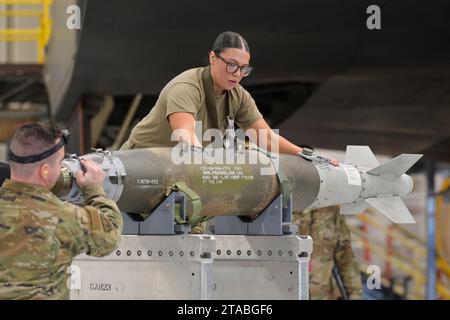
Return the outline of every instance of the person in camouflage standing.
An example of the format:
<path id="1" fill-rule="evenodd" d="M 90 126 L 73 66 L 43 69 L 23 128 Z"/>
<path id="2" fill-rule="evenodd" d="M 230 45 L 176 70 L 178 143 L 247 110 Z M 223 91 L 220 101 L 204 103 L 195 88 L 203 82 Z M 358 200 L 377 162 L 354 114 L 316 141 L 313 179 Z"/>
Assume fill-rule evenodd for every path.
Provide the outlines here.
<path id="1" fill-rule="evenodd" d="M 113 251 L 119 244 L 123 223 L 121 214 L 115 202 L 106 198 L 102 185 L 106 173 L 91 160 L 80 160 L 84 170 L 76 173 L 76 180 L 86 200 L 83 206 L 77 206 L 60 200 L 50 191 L 59 177 L 67 135 L 49 124 L 36 122 L 24 125 L 15 132 L 10 145 L 11 180 L 5 180 L 0 190 L 0 299 L 69 299 L 69 290 L 67 283 L 70 275 L 67 270 L 76 255 L 83 253 L 94 256 L 104 256 Z"/>
<path id="2" fill-rule="evenodd" d="M 310 261 L 311 265 L 310 279 L 309 284 L 310 299 L 336 299 L 343 298 L 338 287 L 335 279 L 332 274 L 332 270 L 336 266 L 346 292 L 349 299 L 362 299 L 363 292 L 359 265 L 352 250 L 350 232 L 344 218 L 339 213 L 339 206 L 333 206 L 324 208 L 303 211 L 294 213 L 294 223 L 299 224 L 299 234 L 310 235 L 313 239 L 313 250 Z"/>

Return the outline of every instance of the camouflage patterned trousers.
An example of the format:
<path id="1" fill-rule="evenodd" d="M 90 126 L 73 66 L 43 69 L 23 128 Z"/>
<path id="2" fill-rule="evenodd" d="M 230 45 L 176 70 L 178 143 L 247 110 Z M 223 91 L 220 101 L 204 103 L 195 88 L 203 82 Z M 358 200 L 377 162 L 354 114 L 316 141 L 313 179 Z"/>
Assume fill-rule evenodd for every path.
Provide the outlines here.
<path id="1" fill-rule="evenodd" d="M 359 265 L 352 250 L 350 232 L 343 217 L 339 213 L 339 206 L 330 207 L 294 213 L 294 222 L 299 225 L 299 234 L 306 235 L 310 235 L 313 239 L 313 251 L 310 262 L 311 266 L 310 279 L 310 299 L 338 299 L 342 296 L 332 274 L 332 270 L 335 264 L 336 264 L 347 292 L 350 299 L 362 299 L 362 286 Z"/>

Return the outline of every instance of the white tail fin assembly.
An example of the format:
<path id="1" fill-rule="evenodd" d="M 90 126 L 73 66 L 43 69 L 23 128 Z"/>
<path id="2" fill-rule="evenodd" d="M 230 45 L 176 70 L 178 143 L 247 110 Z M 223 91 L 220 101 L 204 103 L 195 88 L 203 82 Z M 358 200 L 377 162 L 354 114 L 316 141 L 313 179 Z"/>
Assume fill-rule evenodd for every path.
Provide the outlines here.
<path id="1" fill-rule="evenodd" d="M 345 161 L 346 163 L 363 168 L 367 171 L 368 174 L 379 176 L 401 177 L 409 169 L 423 156 L 419 154 L 403 154 L 380 165 L 372 151 L 368 146 L 347 146 Z M 361 201 L 354 203 L 349 203 L 341 205 L 340 210 L 341 214 L 357 214 L 362 212 L 369 207 L 373 207 L 395 223 L 415 223 L 415 220 L 399 196 L 387 196 L 379 197 L 367 198 Z"/>
<path id="2" fill-rule="evenodd" d="M 399 177 L 412 167 L 422 156 L 418 154 L 402 154 L 393 159 L 386 162 L 368 171 L 367 173 L 375 175 L 391 175 Z"/>

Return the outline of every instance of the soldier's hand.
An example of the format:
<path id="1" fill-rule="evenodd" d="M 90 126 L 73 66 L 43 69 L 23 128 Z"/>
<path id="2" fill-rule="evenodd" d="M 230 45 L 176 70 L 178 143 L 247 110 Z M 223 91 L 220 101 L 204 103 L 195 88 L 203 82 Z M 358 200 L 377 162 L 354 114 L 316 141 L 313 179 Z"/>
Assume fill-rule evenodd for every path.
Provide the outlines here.
<path id="1" fill-rule="evenodd" d="M 102 185 L 106 175 L 99 165 L 93 161 L 88 159 L 80 159 L 80 163 L 84 170 L 80 170 L 75 173 L 76 181 L 80 188 L 89 185 L 94 184 L 98 184 Z"/>

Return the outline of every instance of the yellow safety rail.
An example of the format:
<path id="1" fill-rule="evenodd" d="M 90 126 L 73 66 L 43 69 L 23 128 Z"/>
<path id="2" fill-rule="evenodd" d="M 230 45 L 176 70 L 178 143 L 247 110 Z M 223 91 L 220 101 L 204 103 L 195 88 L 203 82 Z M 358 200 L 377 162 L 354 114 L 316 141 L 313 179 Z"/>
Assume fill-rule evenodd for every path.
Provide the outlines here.
<path id="1" fill-rule="evenodd" d="M 414 288 L 410 294 L 410 298 L 415 299 L 423 299 L 424 295 L 424 286 L 426 282 L 426 279 L 424 267 L 420 265 L 420 261 L 426 261 L 426 256 L 422 259 L 409 259 L 397 252 L 392 253 L 394 254 L 389 255 L 384 245 L 379 245 L 374 240 L 365 242 L 367 249 L 384 261 L 389 263 L 398 270 L 410 277 L 414 284 Z M 349 227 L 356 239 L 362 239 L 361 231 L 357 227 L 349 225 Z M 380 224 L 378 222 L 372 225 L 371 223 L 373 219 L 367 219 L 370 226 L 375 228 L 384 233 L 386 226 L 380 228 Z M 403 288 L 398 284 L 393 287 L 394 292 L 400 295 L 404 294 Z M 390 280 L 384 277 L 382 281 L 385 286 L 390 286 Z M 366 219 L 367 215 L 361 215 L 360 219 Z M 395 241 L 400 236 L 393 236 Z"/>
<path id="2" fill-rule="evenodd" d="M 373 239 L 368 239 L 368 234 L 364 234 L 360 229 L 354 226 L 349 226 L 356 240 L 361 241 L 363 247 L 371 253 L 393 266 L 398 270 L 410 277 L 414 284 L 414 288 L 409 297 L 415 299 L 423 299 L 425 296 L 426 272 L 427 247 L 426 242 L 418 237 L 413 233 L 405 229 L 398 225 L 385 225 L 368 214 L 358 216 L 359 220 L 382 234 L 386 237 L 390 236 L 395 244 L 401 244 L 402 249 L 408 249 L 411 253 L 410 257 L 400 252 L 393 247 L 393 251 L 389 253 L 386 249 L 385 244 L 379 244 Z M 444 203 L 444 198 L 443 194 L 450 191 L 450 178 L 446 178 L 440 192 L 436 196 L 436 219 L 437 225 L 436 236 L 437 268 L 441 276 L 446 277 L 447 281 L 437 280 L 436 288 L 438 295 L 441 299 L 450 299 L 450 292 L 449 288 L 450 278 L 450 264 L 445 260 L 443 251 L 442 232 L 440 225 Z M 405 292 L 401 286 L 397 285 L 393 287 L 395 293 L 401 295 Z M 389 285 L 389 279 L 383 279 L 382 282 Z"/>
<path id="3" fill-rule="evenodd" d="M 450 178 L 447 177 L 444 181 L 442 186 L 439 192 L 436 196 L 436 240 L 437 262 L 437 267 L 440 272 L 441 276 L 446 277 L 447 281 L 447 285 L 438 279 L 437 286 L 436 288 L 439 296 L 444 299 L 450 300 L 450 290 L 449 286 L 450 280 L 450 265 L 444 254 L 443 236 L 442 227 L 443 212 L 445 204 L 444 203 L 444 193 L 450 192 Z M 447 219 L 450 219 L 450 217 L 447 216 Z M 447 209 L 449 206 L 447 203 Z"/>
<path id="4" fill-rule="evenodd" d="M 0 41 L 7 42 L 36 42 L 38 54 L 37 63 L 43 64 L 45 60 L 45 48 L 50 37 L 52 26 L 52 21 L 50 15 L 50 7 L 53 1 L 54 0 L 0 0 L 0 5 L 14 6 L 19 5 L 34 5 L 39 7 L 35 10 L 22 10 L 18 9 L 4 10 L 0 10 L 0 17 L 10 17 L 39 18 L 39 25 L 35 28 L 20 29 L 14 28 L 0 29 Z"/>

